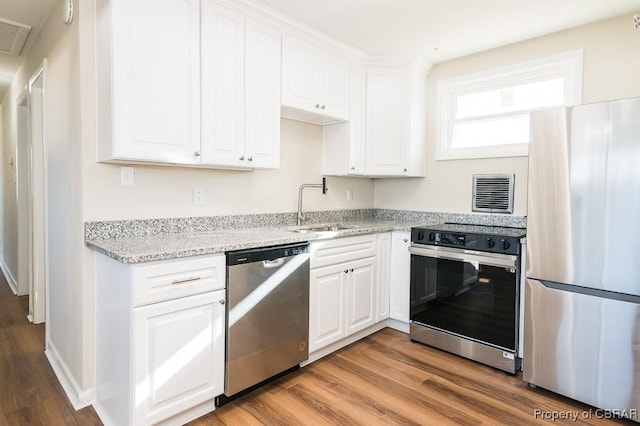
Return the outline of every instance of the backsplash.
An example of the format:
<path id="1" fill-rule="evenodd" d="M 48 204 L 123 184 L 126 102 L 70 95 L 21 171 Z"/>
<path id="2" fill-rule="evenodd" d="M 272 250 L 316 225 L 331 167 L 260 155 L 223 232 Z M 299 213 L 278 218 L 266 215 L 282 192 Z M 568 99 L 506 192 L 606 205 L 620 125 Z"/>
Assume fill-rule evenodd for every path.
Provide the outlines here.
<path id="1" fill-rule="evenodd" d="M 177 218 L 104 221 L 95 221 L 85 222 L 85 240 L 102 240 L 116 238 L 123 238 L 149 236 L 164 234 L 180 234 L 185 233 L 208 232 L 224 229 L 236 229 L 275 226 L 294 226 L 296 222 L 296 213 L 273 213 L 269 214 L 235 215 Z M 328 223 L 371 220 L 390 221 L 404 221 L 425 224 L 443 223 L 447 222 L 493 226 L 526 227 L 526 217 L 485 214 L 464 214 L 381 209 L 353 209 L 351 210 L 340 210 L 305 212 L 304 223 Z"/>

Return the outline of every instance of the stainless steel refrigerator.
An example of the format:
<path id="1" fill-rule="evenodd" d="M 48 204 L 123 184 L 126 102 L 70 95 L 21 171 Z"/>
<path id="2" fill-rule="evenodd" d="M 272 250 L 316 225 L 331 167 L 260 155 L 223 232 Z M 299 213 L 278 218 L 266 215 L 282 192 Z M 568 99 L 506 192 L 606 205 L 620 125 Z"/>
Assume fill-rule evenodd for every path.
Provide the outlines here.
<path id="1" fill-rule="evenodd" d="M 640 97 L 532 113 L 528 185 L 528 209 L 523 376 L 527 382 L 603 409 L 616 410 L 620 415 L 638 420 L 640 405 Z"/>

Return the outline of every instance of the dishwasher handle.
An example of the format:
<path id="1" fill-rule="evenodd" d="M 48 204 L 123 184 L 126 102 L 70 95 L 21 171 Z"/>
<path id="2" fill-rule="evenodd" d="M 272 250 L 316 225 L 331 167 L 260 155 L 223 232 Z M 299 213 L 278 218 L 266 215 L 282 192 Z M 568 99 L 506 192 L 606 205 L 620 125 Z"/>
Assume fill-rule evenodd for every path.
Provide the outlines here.
<path id="1" fill-rule="evenodd" d="M 268 269 L 271 268 L 277 268 L 283 265 L 285 260 L 284 256 L 283 258 L 281 258 L 270 260 L 265 260 L 261 263 L 263 263 L 263 267 Z"/>

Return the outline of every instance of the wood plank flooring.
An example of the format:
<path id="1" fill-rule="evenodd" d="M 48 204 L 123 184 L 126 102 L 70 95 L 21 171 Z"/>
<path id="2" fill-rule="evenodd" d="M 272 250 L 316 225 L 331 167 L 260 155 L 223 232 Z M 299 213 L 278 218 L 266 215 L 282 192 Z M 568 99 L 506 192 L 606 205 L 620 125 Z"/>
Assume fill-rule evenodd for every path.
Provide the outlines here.
<path id="1" fill-rule="evenodd" d="M 492 368 L 410 341 L 408 335 L 391 329 L 385 329 L 370 336 L 222 407 L 213 412 L 190 423 L 191 426 L 216 425 L 381 425 L 478 425 L 571 424 L 587 425 L 638 424 L 626 419 L 603 419 L 589 414 L 590 407 L 541 389 L 530 389 L 520 375 L 512 376 Z M 550 413 L 577 415 L 578 420 L 534 418 L 535 409 Z"/>
<path id="2" fill-rule="evenodd" d="M 582 413 L 588 413 L 589 407 L 540 389 L 530 390 L 519 376 L 511 376 L 486 366 L 410 341 L 407 335 L 390 329 L 385 329 L 373 335 L 240 398 L 192 422 L 192 426 L 215 425 L 243 426 L 260 425 L 463 425 L 536 424 L 540 423 L 589 425 L 638 424 L 621 419 L 582 418 Z M 44 326 L 27 322 L 28 298 L 14 296 L 0 273 L 0 426 L 45 425 L 101 425 L 100 420 L 91 407 L 74 412 L 44 355 Z M 534 409 L 560 413 L 579 413 L 578 421 L 534 419 Z"/>
<path id="3" fill-rule="evenodd" d="M 0 426 L 47 425 L 55 426 L 60 425 L 101 425 L 100 421 L 92 407 L 75 411 L 68 400 L 44 354 L 45 340 L 45 325 L 33 325 L 27 321 L 28 305 L 28 296 L 17 297 L 11 291 L 4 277 L 0 272 Z"/>

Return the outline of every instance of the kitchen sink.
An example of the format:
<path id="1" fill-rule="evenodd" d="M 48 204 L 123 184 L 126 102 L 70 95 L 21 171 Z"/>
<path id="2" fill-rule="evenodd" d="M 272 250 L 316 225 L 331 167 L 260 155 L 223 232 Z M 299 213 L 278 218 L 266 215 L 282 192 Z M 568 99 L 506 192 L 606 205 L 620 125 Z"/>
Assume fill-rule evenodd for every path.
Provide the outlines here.
<path id="1" fill-rule="evenodd" d="M 353 227 L 347 225 L 339 224 L 332 224 L 328 225 L 320 225 L 308 226 L 297 229 L 292 230 L 292 232 L 300 233 L 319 232 L 334 232 L 347 229 L 351 229 Z"/>

